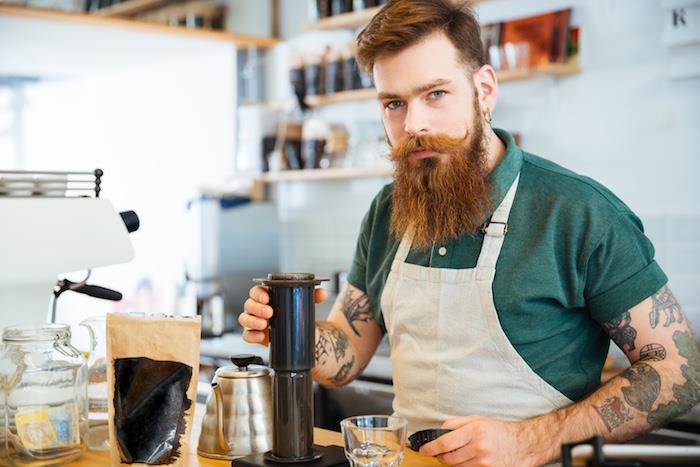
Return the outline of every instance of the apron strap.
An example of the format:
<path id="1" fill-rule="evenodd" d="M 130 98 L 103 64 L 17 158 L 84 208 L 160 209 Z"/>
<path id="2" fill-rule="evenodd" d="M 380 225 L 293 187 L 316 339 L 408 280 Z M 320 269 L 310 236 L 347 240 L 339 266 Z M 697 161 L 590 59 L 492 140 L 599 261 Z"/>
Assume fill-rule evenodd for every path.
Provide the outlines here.
<path id="1" fill-rule="evenodd" d="M 520 173 L 518 174 L 500 205 L 496 209 L 489 223 L 484 229 L 484 238 L 480 254 L 477 262 L 476 269 L 477 280 L 491 280 L 495 275 L 495 266 L 501 251 L 505 236 L 508 230 L 508 221 L 510 212 L 515 196 L 519 182 Z"/>
<path id="2" fill-rule="evenodd" d="M 393 260 L 401 263 L 405 262 L 410 250 L 415 231 L 413 226 L 409 226 L 404 234 L 400 243 L 397 251 Z"/>

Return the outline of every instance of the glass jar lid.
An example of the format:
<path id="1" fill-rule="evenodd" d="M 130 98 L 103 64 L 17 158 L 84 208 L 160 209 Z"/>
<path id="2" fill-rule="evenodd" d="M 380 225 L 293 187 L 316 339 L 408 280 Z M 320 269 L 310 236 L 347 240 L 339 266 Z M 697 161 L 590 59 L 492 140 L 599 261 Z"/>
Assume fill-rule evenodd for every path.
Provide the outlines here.
<path id="1" fill-rule="evenodd" d="M 38 325 L 18 325 L 5 327 L 2 334 L 2 342 L 21 342 L 44 341 L 52 341 L 69 339 L 71 335 L 70 328 L 67 324 L 47 324 Z"/>

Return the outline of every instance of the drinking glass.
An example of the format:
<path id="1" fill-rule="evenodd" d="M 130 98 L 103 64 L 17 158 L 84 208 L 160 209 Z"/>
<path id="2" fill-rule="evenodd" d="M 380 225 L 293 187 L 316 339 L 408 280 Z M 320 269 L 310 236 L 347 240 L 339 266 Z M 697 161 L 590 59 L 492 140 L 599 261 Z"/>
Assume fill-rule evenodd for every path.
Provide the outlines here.
<path id="1" fill-rule="evenodd" d="M 407 421 L 399 417 L 383 415 L 366 415 L 347 418 L 341 421 L 341 430 L 343 435 L 345 455 L 352 467 L 399 467 L 403 460 L 406 442 Z"/>

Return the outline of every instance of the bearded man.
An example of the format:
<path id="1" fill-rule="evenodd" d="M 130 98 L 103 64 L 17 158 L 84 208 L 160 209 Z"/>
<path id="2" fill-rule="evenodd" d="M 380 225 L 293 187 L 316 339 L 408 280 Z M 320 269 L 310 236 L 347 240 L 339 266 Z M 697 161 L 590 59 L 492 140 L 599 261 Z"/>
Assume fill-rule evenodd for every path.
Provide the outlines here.
<path id="1" fill-rule="evenodd" d="M 614 194 L 596 182 L 520 149 L 506 131 L 491 128 L 491 116 L 499 94 L 495 71 L 483 61 L 478 23 L 470 7 L 447 0 L 391 0 L 358 36 L 358 61 L 371 75 L 377 88 L 382 120 L 392 151 L 396 179 L 376 196 L 363 222 L 347 284 L 326 322 L 317 322 L 315 379 L 323 385 L 344 385 L 360 375 L 386 332 L 390 340 L 395 413 L 409 420 L 409 431 L 441 427 L 453 430 L 422 447 L 420 451 L 450 465 L 541 465 L 558 459 L 561 444 L 600 435 L 609 441 L 624 441 L 661 425 L 694 406 L 700 397 L 700 353 L 679 305 L 667 285 L 667 278 L 654 259 L 654 250 L 637 217 Z M 253 288 L 238 321 L 245 327 L 244 340 L 266 344 L 268 320 L 273 314 L 265 288 Z M 632 366 L 601 386 L 601 372 L 611 339 L 625 352 Z"/>

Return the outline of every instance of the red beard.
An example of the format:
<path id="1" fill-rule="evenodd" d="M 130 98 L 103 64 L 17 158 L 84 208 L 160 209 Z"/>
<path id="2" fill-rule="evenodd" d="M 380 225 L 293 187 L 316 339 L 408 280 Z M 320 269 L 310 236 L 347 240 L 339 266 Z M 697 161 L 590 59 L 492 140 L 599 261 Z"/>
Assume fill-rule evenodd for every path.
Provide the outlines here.
<path id="1" fill-rule="evenodd" d="M 455 138 L 443 135 L 413 137 L 403 140 L 392 150 L 391 157 L 395 164 L 394 183 L 391 212 L 391 234 L 399 240 L 412 225 L 414 231 L 413 246 L 426 249 L 435 243 L 442 244 L 466 233 L 476 234 L 492 207 L 491 195 L 491 182 L 486 165 L 487 159 L 486 140 L 480 113 L 475 113 L 475 128 L 465 138 Z M 411 154 L 419 147 L 434 153 L 449 155 L 444 162 L 437 157 L 415 160 Z"/>

